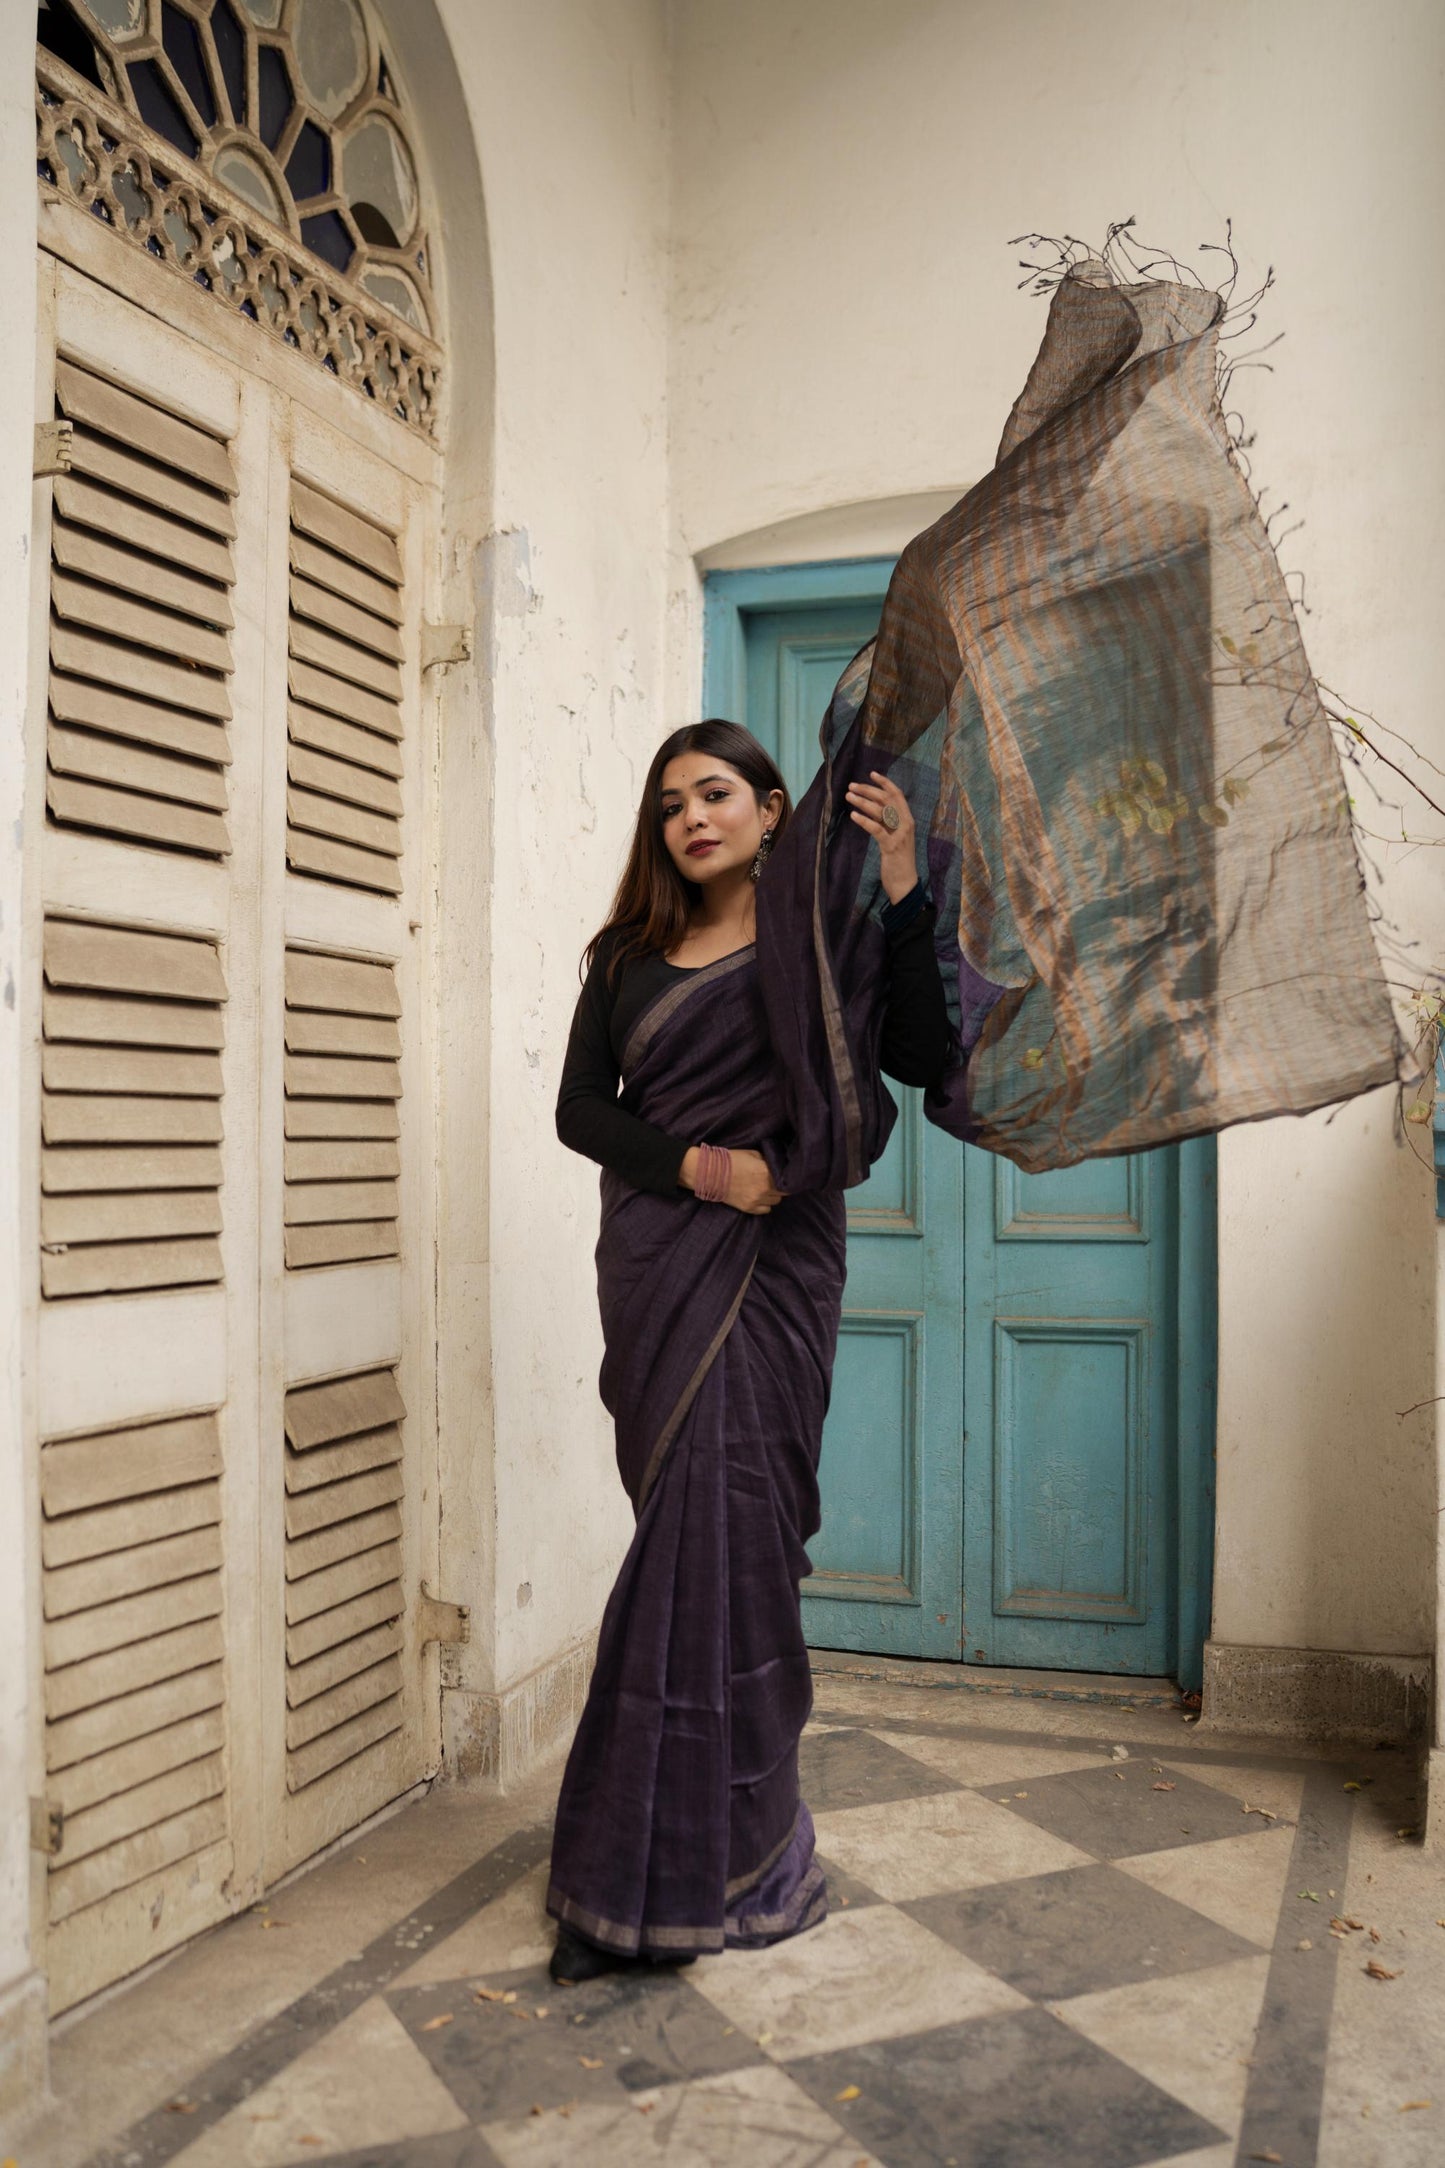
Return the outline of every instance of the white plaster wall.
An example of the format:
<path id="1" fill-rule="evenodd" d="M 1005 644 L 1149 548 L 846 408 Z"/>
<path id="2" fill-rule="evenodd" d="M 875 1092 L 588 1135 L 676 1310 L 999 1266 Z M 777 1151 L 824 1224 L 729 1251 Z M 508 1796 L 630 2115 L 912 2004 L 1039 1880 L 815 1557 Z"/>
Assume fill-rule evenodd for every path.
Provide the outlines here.
<path id="1" fill-rule="evenodd" d="M 466 1410 L 454 1404 L 442 1478 L 447 1594 L 468 1601 L 467 1572 L 493 1616 L 476 1618 L 458 1681 L 482 1689 L 508 1686 L 594 1628 L 631 1528 L 595 1383 L 601 1351 L 592 1261 L 597 1215 L 597 1173 L 557 1145 L 553 1109 L 583 945 L 606 910 L 648 754 L 661 733 L 666 576 L 667 112 L 666 23 L 660 0 L 439 0 L 479 154 L 490 258 L 493 394 L 490 529 L 470 567 L 481 649 L 476 709 L 451 701 L 447 730 L 480 727 L 491 735 L 490 930 L 476 929 L 490 957 L 490 1178 L 485 1224 L 472 1230 L 490 1262 L 490 1355 L 476 1385 L 491 1385 L 493 1447 L 480 1405 L 469 1438 Z M 476 894 L 453 823 L 440 872 L 444 911 Z M 473 1164 L 442 1165 L 442 1187 L 478 1183 Z M 483 362 L 462 346 L 448 362 L 458 380 Z M 453 293 L 471 272 L 453 251 L 445 269 Z M 476 1260 L 443 1259 L 443 1270 L 471 1270 Z M 489 1570 L 466 1546 L 493 1549 Z"/>
<path id="2" fill-rule="evenodd" d="M 32 1670 L 30 1592 L 36 1563 L 24 1555 L 31 1508 L 24 1461 L 20 1365 L 23 1271 L 16 1172 L 21 1154 L 19 1091 L 23 1050 L 36 1024 L 19 1010 L 22 889 L 22 815 L 32 481 L 32 393 L 35 328 L 34 122 L 31 101 L 34 23 L 27 9 L 0 9 L 0 84 L 15 86 L 0 98 L 0 195 L 15 211 L 0 227 L 0 291 L 4 291 L 11 419 L 0 433 L 0 2114 L 6 2109 L 7 2077 L 22 2078 L 21 2059 L 34 2056 L 33 2023 L 43 2023 L 43 2011 L 11 1993 L 30 1967 L 30 1855 L 27 1800 L 36 1776 L 30 1765 L 31 1728 L 25 1700 Z"/>
<path id="3" fill-rule="evenodd" d="M 1309 577 L 1311 658 L 1327 680 L 1377 712 L 1445 767 L 1436 615 L 1423 598 L 1438 562 L 1445 444 L 1438 353 L 1445 309 L 1434 257 L 1445 145 L 1439 123 L 1445 16 L 1431 0 L 1393 0 L 1367 11 L 1346 0 L 1030 0 L 675 0 L 675 289 L 671 392 L 674 701 L 698 699 L 696 560 L 738 562 L 730 538 L 839 507 L 969 482 L 985 469 L 1040 338 L 1045 304 L 1019 294 L 1013 236 L 1034 228 L 1100 237 L 1109 220 L 1136 213 L 1143 236 L 1185 252 L 1234 224 L 1247 289 L 1271 260 L 1280 275 L 1262 330 L 1288 333 L 1271 374 L 1242 374 L 1235 387 L 1259 436 L 1255 469 L 1308 520 L 1286 553 Z M 1214 1633 L 1225 1641 L 1419 1653 L 1433 1642 L 1435 1507 L 1431 1413 L 1396 1415 L 1432 1392 L 1433 1233 L 1426 1170 L 1393 1142 L 1388 1094 L 1339 1114 L 1233 1132 L 1221 1142 L 1220 1503 Z M 1381 846 L 1391 912 L 1438 963 L 1445 949 L 1440 854 Z"/>

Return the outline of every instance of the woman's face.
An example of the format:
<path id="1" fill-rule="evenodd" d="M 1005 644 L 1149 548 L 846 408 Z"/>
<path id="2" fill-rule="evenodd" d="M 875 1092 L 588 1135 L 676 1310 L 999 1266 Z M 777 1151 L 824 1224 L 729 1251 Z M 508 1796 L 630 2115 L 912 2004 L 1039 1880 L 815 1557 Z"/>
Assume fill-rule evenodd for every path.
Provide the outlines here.
<path id="1" fill-rule="evenodd" d="M 775 825 L 781 806 L 781 794 L 775 791 L 761 808 L 752 785 L 718 755 L 691 751 L 670 761 L 663 772 L 660 802 L 663 839 L 674 862 L 686 879 L 704 885 L 727 873 L 750 867 L 765 831 Z"/>

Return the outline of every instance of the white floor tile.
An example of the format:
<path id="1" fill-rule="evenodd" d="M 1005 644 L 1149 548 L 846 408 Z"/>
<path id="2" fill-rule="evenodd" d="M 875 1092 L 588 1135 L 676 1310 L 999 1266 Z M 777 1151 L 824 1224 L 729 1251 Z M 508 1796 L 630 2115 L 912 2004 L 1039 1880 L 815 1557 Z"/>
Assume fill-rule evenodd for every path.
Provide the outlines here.
<path id="1" fill-rule="evenodd" d="M 895 1902 L 1088 1864 L 1092 1857 L 979 1794 L 964 1791 L 841 1810 L 817 1817 L 817 1847 L 827 1860 L 857 1877 L 882 1896 Z"/>
<path id="2" fill-rule="evenodd" d="M 736 1952 L 699 1960 L 688 1977 L 731 2020 L 780 2061 L 927 2029 L 1023 2006 L 1026 1998 L 890 1906 L 881 1905 L 831 1916 L 821 1927 L 758 1952 Z"/>
<path id="3" fill-rule="evenodd" d="M 1227 2133 L 1236 2136 L 1243 2110 L 1253 2047 L 1270 1961 L 1263 1955 L 1172 1977 L 1156 1978 L 1048 2005 L 1063 2021 Z"/>
<path id="4" fill-rule="evenodd" d="M 1119 1859 L 1113 1865 L 1266 1950 L 1273 1945 L 1279 1908 L 1288 1880 L 1295 1830 L 1282 1827 L 1258 1834 L 1222 1839 Z M 1322 1934 L 1328 1934 L 1328 1901 L 1320 1923 Z"/>
<path id="5" fill-rule="evenodd" d="M 279 2168 L 368 2144 L 381 2144 L 466 2128 L 468 2119 L 386 2004 L 376 1998 L 366 2001 L 309 2050 L 174 2157 L 172 2168 Z"/>
<path id="6" fill-rule="evenodd" d="M 657 2168 L 878 2168 L 877 2162 L 781 2070 L 767 2065 L 639 2094 L 618 2103 L 482 2126 L 483 2135 L 506 2168 L 631 2168 L 651 2163 Z"/>
<path id="7" fill-rule="evenodd" d="M 1081 1751 L 1074 1745 L 1049 1746 L 973 1741 L 964 1736 L 946 1738 L 879 1731 L 875 1734 L 892 1746 L 964 1786 L 987 1787 L 1108 1765 L 1110 1758 L 1107 1750 Z"/>

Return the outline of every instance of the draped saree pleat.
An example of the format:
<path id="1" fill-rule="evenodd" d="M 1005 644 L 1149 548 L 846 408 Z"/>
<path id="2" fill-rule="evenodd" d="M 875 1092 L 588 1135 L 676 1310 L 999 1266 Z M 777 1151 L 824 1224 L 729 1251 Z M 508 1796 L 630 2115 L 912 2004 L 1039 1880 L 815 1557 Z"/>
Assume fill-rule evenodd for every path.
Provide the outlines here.
<path id="1" fill-rule="evenodd" d="M 809 1815 L 798 1793 L 797 1744 L 812 1698 L 797 1592 L 819 1516 L 817 1465 L 839 1319 L 844 1271 L 844 1202 L 834 1189 L 788 1198 L 766 1217 L 638 1190 L 605 1173 L 597 1266 L 605 1346 L 601 1395 L 615 1421 L 619 1470 L 638 1517 L 634 1537 L 604 1614 L 594 1677 L 559 1799 L 547 1909 L 572 1930 L 617 1953 L 668 1956 L 773 1940 L 816 1923 L 826 1908 Z M 624 1052 L 622 1105 L 673 1134 L 769 1151 L 783 1121 L 752 949 L 692 973 L 655 1000 L 636 1021 Z"/>

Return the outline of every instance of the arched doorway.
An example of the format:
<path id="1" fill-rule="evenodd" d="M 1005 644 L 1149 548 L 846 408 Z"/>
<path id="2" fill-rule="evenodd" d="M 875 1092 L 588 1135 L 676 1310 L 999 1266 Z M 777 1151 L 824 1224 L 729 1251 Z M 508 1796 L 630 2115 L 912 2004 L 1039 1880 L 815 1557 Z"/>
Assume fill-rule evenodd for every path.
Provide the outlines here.
<path id="1" fill-rule="evenodd" d="M 42 12 L 36 88 L 41 192 L 39 460 L 30 724 L 28 996 L 39 1019 L 25 1183 L 34 1202 L 30 1415 L 40 1480 L 51 2004 L 62 2009 L 235 1909 L 436 1766 L 438 1713 L 421 1600 L 437 1546 L 431 1271 L 408 1269 L 434 1247 L 425 816 L 436 721 L 422 641 L 438 571 L 441 474 L 428 212 L 391 51 L 361 0 L 54 0 Z"/>

